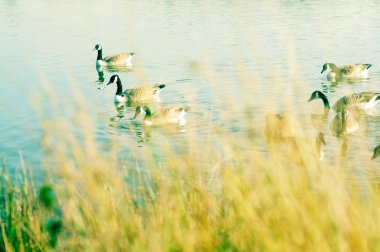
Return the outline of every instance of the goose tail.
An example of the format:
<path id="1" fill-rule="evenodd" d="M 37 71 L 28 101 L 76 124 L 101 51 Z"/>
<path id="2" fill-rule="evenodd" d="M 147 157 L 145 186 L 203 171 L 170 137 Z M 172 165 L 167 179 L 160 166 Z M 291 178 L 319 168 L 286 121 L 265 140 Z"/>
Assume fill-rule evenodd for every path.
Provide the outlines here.
<path id="1" fill-rule="evenodd" d="M 162 89 L 167 85 L 163 84 L 158 84 L 153 87 L 155 87 L 159 89 Z"/>
<path id="2" fill-rule="evenodd" d="M 132 52 L 131 51 L 130 56 L 132 56 L 136 53 Z"/>

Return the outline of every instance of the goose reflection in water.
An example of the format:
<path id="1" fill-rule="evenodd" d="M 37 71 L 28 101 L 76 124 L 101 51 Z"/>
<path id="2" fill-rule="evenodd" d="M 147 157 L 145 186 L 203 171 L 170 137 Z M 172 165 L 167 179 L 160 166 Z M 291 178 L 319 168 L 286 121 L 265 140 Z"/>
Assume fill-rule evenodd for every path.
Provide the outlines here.
<path id="1" fill-rule="evenodd" d="M 96 83 L 101 84 L 103 84 L 105 80 L 104 75 L 104 73 L 102 69 L 99 69 L 97 66 L 96 71 L 97 69 L 98 79 L 97 78 Z"/>
<path id="2" fill-rule="evenodd" d="M 141 127 L 141 124 L 135 121 L 132 115 L 131 117 L 129 113 L 128 114 L 124 106 L 122 107 L 117 107 L 117 111 L 116 115 L 115 115 L 110 118 L 111 123 L 108 125 L 120 132 L 119 133 L 123 132 L 128 132 L 133 133 L 136 135 L 137 139 L 137 143 L 142 143 L 150 140 L 152 135 L 151 133 L 151 129 L 145 127 Z M 125 120 L 121 119 L 125 118 Z"/>
<path id="3" fill-rule="evenodd" d="M 271 151 L 275 151 L 277 153 L 282 154 L 287 158 L 295 165 L 306 167 L 311 159 L 321 161 L 324 157 L 324 153 L 322 149 L 322 145 L 326 145 L 324 135 L 321 131 L 316 135 L 315 140 L 306 138 L 299 137 L 295 136 L 294 131 L 287 119 L 283 116 L 278 114 L 267 114 L 265 120 L 266 118 L 266 125 L 264 130 L 264 134 Z"/>
<path id="4" fill-rule="evenodd" d="M 105 79 L 104 74 L 105 71 L 109 73 L 116 73 L 114 72 L 123 73 L 127 73 L 133 71 L 133 69 L 129 67 L 130 68 L 125 67 L 117 68 L 104 67 L 100 66 L 96 66 L 97 76 L 98 74 L 97 79 L 98 80 L 94 81 L 100 85 L 104 84 Z"/>

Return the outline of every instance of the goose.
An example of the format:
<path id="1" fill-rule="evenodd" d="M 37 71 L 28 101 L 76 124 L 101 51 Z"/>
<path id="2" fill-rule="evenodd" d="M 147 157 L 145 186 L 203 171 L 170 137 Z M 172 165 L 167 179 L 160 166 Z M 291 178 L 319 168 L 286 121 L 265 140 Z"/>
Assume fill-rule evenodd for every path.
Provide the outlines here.
<path id="1" fill-rule="evenodd" d="M 374 108 L 380 100 L 380 93 L 370 92 L 364 92 L 360 93 L 356 93 L 349 95 L 343 96 L 333 105 L 333 109 L 337 112 L 341 111 L 345 108 L 355 107 L 364 111 L 368 111 Z M 328 100 L 325 94 L 317 90 L 312 93 L 308 102 L 319 98 L 323 100 L 325 112 L 328 112 L 330 109 L 330 105 Z"/>
<path id="2" fill-rule="evenodd" d="M 143 123 L 150 126 L 151 125 L 175 124 L 185 125 L 186 121 L 184 117 L 187 111 L 189 111 L 190 107 L 185 105 L 174 105 L 172 106 L 165 106 L 160 108 L 154 112 L 147 106 L 138 106 L 136 107 L 134 119 L 141 117 L 145 113 L 143 117 Z"/>
<path id="3" fill-rule="evenodd" d="M 123 89 L 122 84 L 119 76 L 117 75 L 112 75 L 107 85 L 113 84 L 117 84 L 117 88 L 114 100 L 115 103 L 137 102 L 142 101 L 159 101 L 159 94 L 161 91 L 165 86 L 165 84 L 160 84 L 149 86 L 144 86 L 127 89 L 124 92 Z"/>
<path id="4" fill-rule="evenodd" d="M 336 114 L 330 125 L 330 128 L 333 133 L 334 134 L 338 137 L 347 135 L 348 134 L 355 132 L 359 127 L 359 125 L 353 114 L 347 108 L 343 108 L 341 111 Z"/>
<path id="5" fill-rule="evenodd" d="M 379 155 L 380 157 L 380 144 L 376 146 L 373 152 L 372 160 L 378 157 Z"/>
<path id="6" fill-rule="evenodd" d="M 132 58 L 134 54 L 135 53 L 123 53 L 106 57 L 104 59 L 102 56 L 102 46 L 99 44 L 95 45 L 95 46 L 93 50 L 97 50 L 97 56 L 96 63 L 97 67 L 110 67 L 108 68 L 117 67 L 132 67 Z"/>
<path id="7" fill-rule="evenodd" d="M 277 141 L 282 142 L 291 137 L 294 135 L 294 132 L 290 125 L 288 121 L 284 116 L 277 114 L 267 114 L 265 118 L 266 120 L 266 125 L 264 131 L 265 136 L 268 141 Z"/>
<path id="8" fill-rule="evenodd" d="M 297 165 L 305 166 L 305 158 L 309 152 L 303 153 L 305 147 L 309 147 L 311 141 L 308 139 L 301 138 L 294 136 L 294 130 L 290 126 L 289 122 L 284 116 L 277 114 L 266 114 L 266 126 L 264 131 L 268 144 L 276 144 L 275 152 L 279 150 L 278 148 L 280 145 L 280 151 L 292 162 Z M 310 149 L 312 155 L 322 161 L 324 157 L 324 153 L 321 147 L 323 143 L 325 146 L 326 144 L 323 133 L 319 132 L 315 139 L 315 144 L 314 148 Z"/>
<path id="9" fill-rule="evenodd" d="M 330 71 L 327 75 L 327 79 L 332 81 L 346 79 L 359 78 L 368 78 L 369 71 L 372 66 L 371 64 L 354 64 L 346 65 L 339 67 L 332 63 L 325 63 L 323 66 L 321 73 L 325 72 L 326 70 L 330 70 Z"/>

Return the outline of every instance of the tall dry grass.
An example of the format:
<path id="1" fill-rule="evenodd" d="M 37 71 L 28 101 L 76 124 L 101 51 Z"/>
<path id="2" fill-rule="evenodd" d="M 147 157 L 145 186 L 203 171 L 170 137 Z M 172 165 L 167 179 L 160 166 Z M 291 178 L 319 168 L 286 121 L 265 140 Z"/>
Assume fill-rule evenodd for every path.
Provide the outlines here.
<path id="1" fill-rule="evenodd" d="M 138 150 L 148 167 L 133 159 L 120 159 L 118 145 L 111 142 L 106 151 L 96 139 L 93 119 L 80 109 L 73 123 L 80 132 L 81 138 L 70 132 L 73 126 L 63 119 L 42 120 L 45 135 L 41 144 L 54 167 L 48 170 L 46 185 L 41 189 L 35 188 L 25 176 L 21 186 L 13 185 L 7 177 L 7 171 L 2 171 L 1 190 L 2 199 L 1 248 L 8 251 L 41 251 L 49 249 L 75 251 L 374 251 L 380 250 L 380 198 L 375 173 L 368 173 L 368 179 L 361 181 L 352 178 L 346 158 L 336 154 L 336 159 L 321 162 L 315 152 L 313 134 L 302 131 L 295 120 L 295 149 L 284 143 L 265 144 L 260 138 L 263 134 L 263 125 L 253 123 L 252 112 L 240 113 L 238 120 L 244 125 L 242 134 L 238 135 L 222 128 L 213 128 L 213 141 L 206 141 L 190 128 L 183 136 L 185 144 L 173 151 L 170 136 L 160 144 L 160 153 L 164 159 L 157 159 L 157 150 L 148 144 Z M 220 116 L 237 115 L 236 111 L 242 111 L 241 105 L 229 106 L 230 112 Z M 302 164 L 293 161 L 302 159 Z"/>

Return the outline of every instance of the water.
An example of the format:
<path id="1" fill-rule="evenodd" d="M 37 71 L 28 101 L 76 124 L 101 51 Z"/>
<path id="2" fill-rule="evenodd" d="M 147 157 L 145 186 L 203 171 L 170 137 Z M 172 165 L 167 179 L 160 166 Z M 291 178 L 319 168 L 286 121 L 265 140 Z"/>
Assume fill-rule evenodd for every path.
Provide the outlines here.
<path id="1" fill-rule="evenodd" d="M 135 52 L 133 72 L 119 73 L 125 87 L 132 86 L 143 81 L 150 83 L 169 83 L 162 93 L 162 104 L 190 104 L 194 109 L 188 116 L 189 125 L 201 135 L 208 135 L 216 125 L 237 133 L 242 129 L 238 119 L 232 120 L 219 109 L 232 103 L 242 107 L 240 113 L 246 111 L 246 107 L 253 110 L 255 120 L 260 124 L 267 112 L 283 112 L 281 106 L 276 105 L 289 100 L 299 105 L 301 118 L 309 118 L 309 113 L 321 111 L 321 102 L 306 103 L 313 90 L 324 90 L 333 102 L 344 94 L 370 90 L 379 92 L 380 60 L 380 37 L 378 33 L 380 26 L 380 1 L 211 1 L 65 1 L 55 2 L 39 0 L 33 2 L 2 0 L 0 6 L 1 61 L 0 66 L 0 157 L 5 159 L 11 167 L 18 168 L 20 153 L 35 170 L 41 169 L 44 153 L 39 147 L 43 132 L 41 121 L 52 114 L 72 120 L 76 110 L 77 93 L 82 94 L 82 103 L 95 120 L 96 134 L 100 142 L 107 142 L 110 138 L 121 142 L 127 139 L 135 142 L 137 149 L 149 142 L 159 143 L 164 133 L 154 130 L 147 132 L 132 130 L 129 118 L 133 116 L 133 107 L 120 112 L 114 107 L 113 98 L 116 87 L 112 86 L 99 90 L 98 73 L 95 68 L 96 53 L 91 51 L 97 42 L 103 45 L 103 55 L 131 51 Z M 331 85 L 320 72 L 324 62 L 333 62 L 339 65 L 354 63 L 373 63 L 371 79 L 350 84 Z M 363 148 L 368 150 L 368 156 L 375 144 L 380 143 L 380 117 L 366 115 L 363 129 L 367 140 L 354 135 L 349 141 L 353 147 L 355 143 L 369 142 Z M 329 134 L 330 158 L 341 143 Z M 186 128 L 178 128 L 171 132 L 173 139 L 180 141 Z M 288 90 L 295 83 L 299 91 L 296 95 Z M 112 73 L 104 72 L 104 80 L 108 81 Z M 50 101 L 45 94 L 50 92 L 55 94 Z M 329 135 L 328 126 L 320 129 Z M 354 152 L 356 147 L 346 150 Z M 248 83 L 242 87 L 241 82 Z"/>

